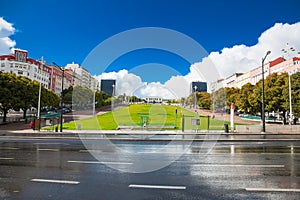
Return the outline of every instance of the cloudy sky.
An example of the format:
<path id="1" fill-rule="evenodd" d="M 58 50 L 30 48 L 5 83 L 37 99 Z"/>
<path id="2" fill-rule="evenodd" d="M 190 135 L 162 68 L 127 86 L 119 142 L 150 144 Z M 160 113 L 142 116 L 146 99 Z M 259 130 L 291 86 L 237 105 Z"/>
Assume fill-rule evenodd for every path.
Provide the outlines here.
<path id="1" fill-rule="evenodd" d="M 300 4 L 298 0 L 276 1 L 257 1 L 242 2 L 237 0 L 221 1 L 205 1 L 187 0 L 163 1 L 159 0 L 147 1 L 130 0 L 126 1 L 117 0 L 105 1 L 76 1 L 71 4 L 57 0 L 36 2 L 32 0 L 27 1 L 15 0 L 13 6 L 9 0 L 2 0 L 0 14 L 0 54 L 9 54 L 12 48 L 27 49 L 31 58 L 39 59 L 43 56 L 49 64 L 53 61 L 63 66 L 74 61 L 82 65 L 94 50 L 112 37 L 130 30 L 143 27 L 158 27 L 175 31 L 189 38 L 188 40 L 178 39 L 177 36 L 167 37 L 163 34 L 152 34 L 154 38 L 169 47 L 146 46 L 116 55 L 112 61 L 104 64 L 107 52 L 115 54 L 127 44 L 138 43 L 138 39 L 115 44 L 99 55 L 93 66 L 85 66 L 91 73 L 103 78 L 113 78 L 118 80 L 118 93 L 134 94 L 141 96 L 152 96 L 177 97 L 184 96 L 189 93 L 189 82 L 194 81 L 210 81 L 223 77 L 227 77 L 237 72 L 245 72 L 259 66 L 262 58 L 267 50 L 272 50 L 267 60 L 271 60 L 283 55 L 281 49 L 286 47 L 287 43 L 300 52 L 300 17 L 298 10 Z M 180 50 L 190 53 L 190 49 L 188 44 L 191 39 L 202 47 L 204 51 L 199 54 L 198 58 L 189 59 L 189 55 L 181 54 Z M 176 45 L 182 47 L 178 52 L 176 49 Z"/>

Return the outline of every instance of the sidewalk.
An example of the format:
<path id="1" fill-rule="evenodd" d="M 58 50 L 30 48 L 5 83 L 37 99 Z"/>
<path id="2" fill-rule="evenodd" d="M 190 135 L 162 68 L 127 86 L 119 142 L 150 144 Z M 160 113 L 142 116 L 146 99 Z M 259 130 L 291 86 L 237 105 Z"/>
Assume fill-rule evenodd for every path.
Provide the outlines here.
<path id="1" fill-rule="evenodd" d="M 212 111 L 210 110 L 201 109 L 197 109 L 198 114 L 202 115 L 203 116 L 208 116 L 213 117 L 218 120 L 226 121 L 230 122 L 230 114 L 222 113 L 212 113 Z M 234 123 L 247 124 L 251 125 L 260 124 L 260 122 L 247 120 L 241 118 L 241 117 L 234 115 Z M 188 109 L 194 112 L 196 110 L 194 109 Z"/>

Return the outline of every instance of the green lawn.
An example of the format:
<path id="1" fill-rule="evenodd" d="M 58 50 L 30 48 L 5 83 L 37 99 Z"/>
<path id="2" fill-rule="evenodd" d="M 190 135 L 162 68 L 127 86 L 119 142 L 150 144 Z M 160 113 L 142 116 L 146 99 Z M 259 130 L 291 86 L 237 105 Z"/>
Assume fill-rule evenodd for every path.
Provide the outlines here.
<path id="1" fill-rule="evenodd" d="M 138 128 L 143 126 L 144 122 L 147 121 L 147 127 L 164 127 L 169 130 L 172 127 L 177 129 L 181 129 L 182 123 L 182 115 L 186 116 L 185 117 L 185 129 L 193 129 L 208 130 L 206 129 L 220 130 L 224 129 L 224 123 L 229 123 L 222 121 L 209 118 L 209 124 L 208 121 L 208 117 L 200 116 L 200 126 L 191 126 L 191 120 L 199 117 L 197 113 L 184 109 L 178 106 L 156 105 L 136 104 L 132 104 L 134 105 L 125 106 L 110 112 L 97 116 L 67 123 L 66 122 L 63 126 L 64 129 L 72 130 L 76 130 L 79 124 L 82 130 L 115 130 L 119 126 L 134 126 Z M 175 114 L 177 109 L 177 115 Z"/>

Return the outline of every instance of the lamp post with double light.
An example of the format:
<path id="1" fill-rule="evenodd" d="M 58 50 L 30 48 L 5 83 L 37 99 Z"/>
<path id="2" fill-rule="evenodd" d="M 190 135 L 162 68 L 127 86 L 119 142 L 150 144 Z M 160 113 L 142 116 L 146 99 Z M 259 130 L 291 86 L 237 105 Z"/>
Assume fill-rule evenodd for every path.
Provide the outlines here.
<path id="1" fill-rule="evenodd" d="M 266 132 L 265 121 L 265 112 L 264 97 L 264 63 L 266 58 L 271 52 L 272 51 L 267 51 L 265 56 L 262 59 L 262 109 L 261 107 L 262 111 L 261 113 L 262 125 L 262 133 L 265 133 Z"/>
<path id="2" fill-rule="evenodd" d="M 288 76 L 289 92 L 289 109 L 290 107 L 289 116 L 289 123 L 291 126 L 293 118 L 292 105 L 292 100 L 291 83 L 291 75 L 289 71 L 288 72 Z M 291 67 L 290 66 L 290 56 L 291 52 L 295 51 L 296 50 L 292 47 L 289 48 L 287 43 L 287 48 L 283 49 L 282 50 L 284 54 L 287 54 L 288 63 L 288 67 L 287 68 Z"/>

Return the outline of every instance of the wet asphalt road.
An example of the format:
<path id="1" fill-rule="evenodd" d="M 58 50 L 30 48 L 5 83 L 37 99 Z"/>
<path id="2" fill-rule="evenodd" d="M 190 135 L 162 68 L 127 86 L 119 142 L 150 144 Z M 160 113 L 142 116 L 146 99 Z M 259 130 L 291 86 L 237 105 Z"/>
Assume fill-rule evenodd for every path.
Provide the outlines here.
<path id="1" fill-rule="evenodd" d="M 0 138 L 0 199 L 131 199 L 270 199 L 300 199 L 300 142 L 254 142 L 250 143 L 242 142 L 236 142 L 216 143 L 213 149 L 207 154 L 201 154 L 202 142 L 196 142 L 189 144 L 179 142 L 168 146 L 165 152 L 161 153 L 153 150 L 168 144 L 163 142 L 116 142 L 117 149 L 121 148 L 128 150 L 136 154 L 142 154 L 144 160 L 139 160 L 142 168 L 144 163 L 161 163 L 170 158 L 177 158 L 178 153 L 188 144 L 188 151 L 169 165 L 156 171 L 144 173 L 129 173 L 125 170 L 135 163 L 131 159 L 131 154 L 122 154 L 118 157 L 111 156 L 116 149 L 102 149 L 98 155 L 103 155 L 103 160 L 97 160 L 86 148 L 80 140 L 58 139 L 30 139 L 26 140 L 9 138 L 10 139 Z"/>

